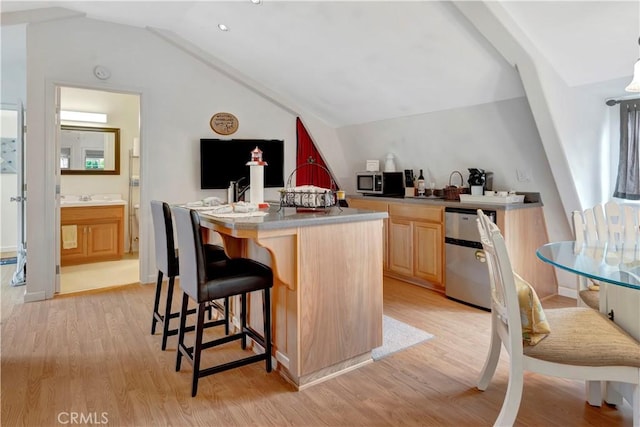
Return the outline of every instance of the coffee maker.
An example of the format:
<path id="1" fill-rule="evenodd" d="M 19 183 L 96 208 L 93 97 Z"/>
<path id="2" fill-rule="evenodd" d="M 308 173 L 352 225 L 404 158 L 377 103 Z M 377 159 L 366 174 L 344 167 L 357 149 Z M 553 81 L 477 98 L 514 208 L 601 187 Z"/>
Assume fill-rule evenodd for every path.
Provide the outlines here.
<path id="1" fill-rule="evenodd" d="M 493 173 L 477 168 L 468 168 L 469 174 L 468 183 L 470 187 L 471 191 L 471 195 L 483 195 L 485 190 L 492 190 L 492 183 Z"/>

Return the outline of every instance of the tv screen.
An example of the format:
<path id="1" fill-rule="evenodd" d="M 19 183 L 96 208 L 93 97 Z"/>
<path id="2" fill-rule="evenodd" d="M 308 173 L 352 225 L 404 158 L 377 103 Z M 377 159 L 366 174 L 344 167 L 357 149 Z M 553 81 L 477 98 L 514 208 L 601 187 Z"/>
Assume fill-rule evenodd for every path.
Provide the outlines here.
<path id="1" fill-rule="evenodd" d="M 268 163 L 264 168 L 264 188 L 274 187 L 282 188 L 284 184 L 284 140 L 242 139 L 223 140 L 217 139 L 200 139 L 201 189 L 225 189 L 229 187 L 231 181 L 237 181 L 241 178 L 245 178 L 240 185 L 250 184 L 250 168 L 245 164 L 251 160 L 251 152 L 257 146 L 263 153 L 263 160 Z"/>

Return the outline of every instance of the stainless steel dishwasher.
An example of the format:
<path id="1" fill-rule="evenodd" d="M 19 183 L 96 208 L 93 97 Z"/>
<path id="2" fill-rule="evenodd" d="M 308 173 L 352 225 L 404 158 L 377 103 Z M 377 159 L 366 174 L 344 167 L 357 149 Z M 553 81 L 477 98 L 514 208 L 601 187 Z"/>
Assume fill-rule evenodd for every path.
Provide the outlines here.
<path id="1" fill-rule="evenodd" d="M 447 297 L 462 302 L 484 309 L 490 309 L 491 304 L 489 276 L 488 268 L 484 260 L 482 247 L 476 221 L 478 212 L 474 209 L 469 209 L 446 207 L 445 212 L 445 245 L 446 277 L 445 292 Z M 496 211 L 482 210 L 495 223 Z"/>

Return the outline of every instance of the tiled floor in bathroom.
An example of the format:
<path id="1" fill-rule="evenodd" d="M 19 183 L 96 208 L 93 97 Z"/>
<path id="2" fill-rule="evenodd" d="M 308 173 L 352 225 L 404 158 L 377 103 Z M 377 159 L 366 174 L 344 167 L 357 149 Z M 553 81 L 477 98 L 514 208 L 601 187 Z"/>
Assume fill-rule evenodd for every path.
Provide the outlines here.
<path id="1" fill-rule="evenodd" d="M 135 283 L 139 283 L 139 262 L 137 253 L 125 254 L 123 260 L 103 262 L 62 267 L 60 279 L 60 294 L 66 294 L 129 284 Z"/>

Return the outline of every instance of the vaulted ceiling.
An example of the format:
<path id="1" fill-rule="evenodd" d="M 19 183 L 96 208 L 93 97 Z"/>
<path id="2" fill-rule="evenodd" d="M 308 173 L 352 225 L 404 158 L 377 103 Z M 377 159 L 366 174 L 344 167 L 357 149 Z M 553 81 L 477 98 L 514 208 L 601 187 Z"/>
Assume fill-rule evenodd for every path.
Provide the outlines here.
<path id="1" fill-rule="evenodd" d="M 303 107 L 330 125 L 337 127 L 486 103 L 525 96 L 517 72 L 449 1 L 423 1 L 289 1 L 262 0 L 260 5 L 247 0 L 227 1 L 170 2 L 164 1 L 127 2 L 94 1 L 76 2 L 1 2 L 0 9 L 3 13 L 45 7 L 60 7 L 84 13 L 90 18 L 171 32 L 177 37 L 200 48 L 235 70 L 239 76 L 248 78 Z M 633 65 L 640 54 L 640 1 L 504 1 L 500 3 L 532 43 L 545 57 L 568 86 L 606 86 L 605 94 L 612 97 L 625 95 L 618 79 L 631 77 Z M 230 30 L 222 32 L 217 24 L 225 24 Z"/>

